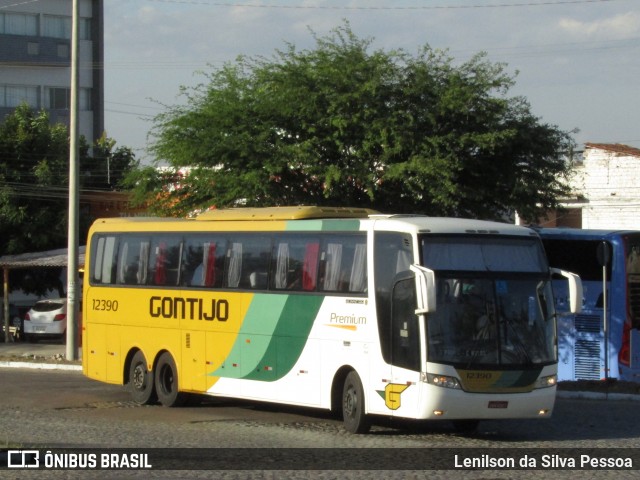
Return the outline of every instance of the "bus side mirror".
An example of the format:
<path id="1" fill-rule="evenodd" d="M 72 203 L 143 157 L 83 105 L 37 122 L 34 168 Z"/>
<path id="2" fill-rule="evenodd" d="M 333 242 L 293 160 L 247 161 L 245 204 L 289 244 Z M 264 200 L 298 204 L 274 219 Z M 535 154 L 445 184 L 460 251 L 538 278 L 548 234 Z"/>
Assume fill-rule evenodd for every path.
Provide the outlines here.
<path id="1" fill-rule="evenodd" d="M 555 268 L 550 268 L 552 274 L 556 274 L 564 277 L 567 279 L 569 287 L 569 309 L 570 313 L 577 314 L 581 312 L 582 308 L 583 289 L 580 277 L 576 274 Z"/>
<path id="2" fill-rule="evenodd" d="M 420 265 L 415 264 L 410 266 L 411 271 L 415 273 L 417 296 L 417 308 L 415 314 L 420 315 L 436 311 L 436 291 L 435 272 Z"/>

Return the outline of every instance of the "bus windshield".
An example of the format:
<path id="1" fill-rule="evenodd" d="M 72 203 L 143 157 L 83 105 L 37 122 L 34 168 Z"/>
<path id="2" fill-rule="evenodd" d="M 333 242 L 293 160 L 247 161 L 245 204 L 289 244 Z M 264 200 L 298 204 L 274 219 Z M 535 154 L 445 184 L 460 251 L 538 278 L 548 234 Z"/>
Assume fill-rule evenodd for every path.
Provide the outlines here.
<path id="1" fill-rule="evenodd" d="M 545 257 L 538 239 L 500 239 L 457 238 L 435 239 L 430 237 L 422 240 L 423 263 L 436 272 L 437 310 L 429 315 L 427 325 L 427 361 L 452 365 L 463 368 L 506 366 L 516 368 L 554 363 L 557 359 L 556 346 L 556 325 L 552 289 Z"/>

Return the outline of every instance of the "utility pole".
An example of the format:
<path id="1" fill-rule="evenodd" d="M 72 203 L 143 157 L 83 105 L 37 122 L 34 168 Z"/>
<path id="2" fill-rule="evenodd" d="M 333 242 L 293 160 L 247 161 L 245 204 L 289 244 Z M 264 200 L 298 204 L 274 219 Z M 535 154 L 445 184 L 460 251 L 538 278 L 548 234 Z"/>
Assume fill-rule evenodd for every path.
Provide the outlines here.
<path id="1" fill-rule="evenodd" d="M 72 0 L 71 71 L 70 121 L 69 187 L 68 250 L 67 279 L 67 323 L 66 356 L 67 360 L 76 360 L 78 354 L 77 349 L 78 305 L 77 301 L 79 234 L 79 135 L 78 114 L 79 108 L 78 104 L 79 82 L 79 0 Z"/>

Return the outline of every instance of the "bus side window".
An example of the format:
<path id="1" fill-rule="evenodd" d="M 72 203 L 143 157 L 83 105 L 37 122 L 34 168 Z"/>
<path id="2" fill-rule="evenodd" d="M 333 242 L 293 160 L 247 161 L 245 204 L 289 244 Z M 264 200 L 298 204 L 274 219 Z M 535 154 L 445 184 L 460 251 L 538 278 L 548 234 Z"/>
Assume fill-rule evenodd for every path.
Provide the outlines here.
<path id="1" fill-rule="evenodd" d="M 227 264 L 226 279 L 225 285 L 230 288 L 238 288 L 240 283 L 242 268 L 242 259 L 243 244 L 239 242 L 233 242 L 227 252 Z"/>
<path id="2" fill-rule="evenodd" d="M 219 288 L 223 285 L 226 254 L 226 247 L 227 241 L 224 236 L 197 235 L 187 237 L 182 248 L 181 264 L 180 285 L 188 287 L 198 287 Z"/>
<path id="3" fill-rule="evenodd" d="M 278 290 L 315 291 L 317 283 L 319 248 L 319 241 L 306 235 L 291 235 L 276 238 L 272 255 L 272 288 Z"/>
<path id="4" fill-rule="evenodd" d="M 263 278 L 268 271 L 271 253 L 271 238 L 263 235 L 253 235 L 248 234 L 235 236 L 227 249 L 225 270 L 224 277 L 224 287 L 229 288 L 252 289 L 252 278 L 256 282 L 258 278 Z M 252 277 L 252 273 L 257 274 Z"/>
<path id="5" fill-rule="evenodd" d="M 119 253 L 117 276 L 117 284 L 134 285 L 142 285 L 146 284 L 150 242 L 146 239 L 130 236 L 123 236 Z"/>
<path id="6" fill-rule="evenodd" d="M 349 291 L 357 293 L 366 291 L 367 283 L 366 254 L 366 243 L 359 243 L 355 245 L 354 254 L 349 283 Z"/>
<path id="7" fill-rule="evenodd" d="M 341 270 L 340 269 L 342 261 L 342 255 L 343 247 L 341 243 L 329 242 L 326 246 L 322 256 L 324 267 L 324 276 L 322 284 L 322 289 L 326 291 L 334 291 L 338 290 Z"/>
<path id="8" fill-rule="evenodd" d="M 154 238 L 151 248 L 151 255 L 149 263 L 149 272 L 147 276 L 150 284 L 158 286 L 173 286 L 177 285 L 182 254 L 182 241 L 181 237 L 173 236 Z"/>
<path id="9" fill-rule="evenodd" d="M 302 288 L 306 291 L 313 291 L 316 289 L 318 272 L 319 248 L 320 245 L 318 241 L 313 241 L 306 244 L 302 273 Z"/>
<path id="10" fill-rule="evenodd" d="M 198 266 L 194 275 L 194 279 L 200 283 L 198 284 L 208 287 L 216 287 L 219 283 L 219 275 L 218 271 L 220 266 L 218 261 L 217 252 L 219 251 L 218 246 L 216 241 L 212 241 L 208 242 L 205 242 L 202 249 L 202 261 Z"/>
<path id="11" fill-rule="evenodd" d="M 203 253 L 208 244 L 203 245 L 202 241 L 198 240 L 194 241 L 187 241 L 183 250 L 183 255 L 181 279 L 181 285 L 186 286 L 204 286 L 204 280 Z"/>
<path id="12" fill-rule="evenodd" d="M 107 285 L 115 283 L 117 243 L 117 237 L 113 236 L 108 236 L 104 237 L 98 237 L 94 242 L 92 258 L 91 281 L 92 284 L 102 284 Z"/>
<path id="13" fill-rule="evenodd" d="M 332 292 L 339 292 L 362 293 L 366 291 L 367 283 L 367 253 L 366 241 L 362 235 L 331 235 L 327 240 L 321 253 L 320 264 L 319 286 L 323 291 Z"/>

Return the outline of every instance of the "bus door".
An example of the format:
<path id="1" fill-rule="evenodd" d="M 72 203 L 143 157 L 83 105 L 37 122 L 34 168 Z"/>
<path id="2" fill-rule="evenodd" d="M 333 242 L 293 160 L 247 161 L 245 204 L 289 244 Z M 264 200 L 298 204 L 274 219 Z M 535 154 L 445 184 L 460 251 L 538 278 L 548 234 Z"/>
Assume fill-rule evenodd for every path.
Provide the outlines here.
<path id="1" fill-rule="evenodd" d="M 404 272 L 398 275 L 394 284 L 391 297 L 391 345 L 390 352 L 392 368 L 392 379 L 391 386 L 386 387 L 391 391 L 386 395 L 387 405 L 392 410 L 394 415 L 403 416 L 415 416 L 415 409 L 420 403 L 420 380 L 421 372 L 426 366 L 426 336 L 424 321 L 424 316 L 434 305 L 428 292 L 433 291 L 433 272 L 423 268 L 411 266 L 411 271 Z"/>

